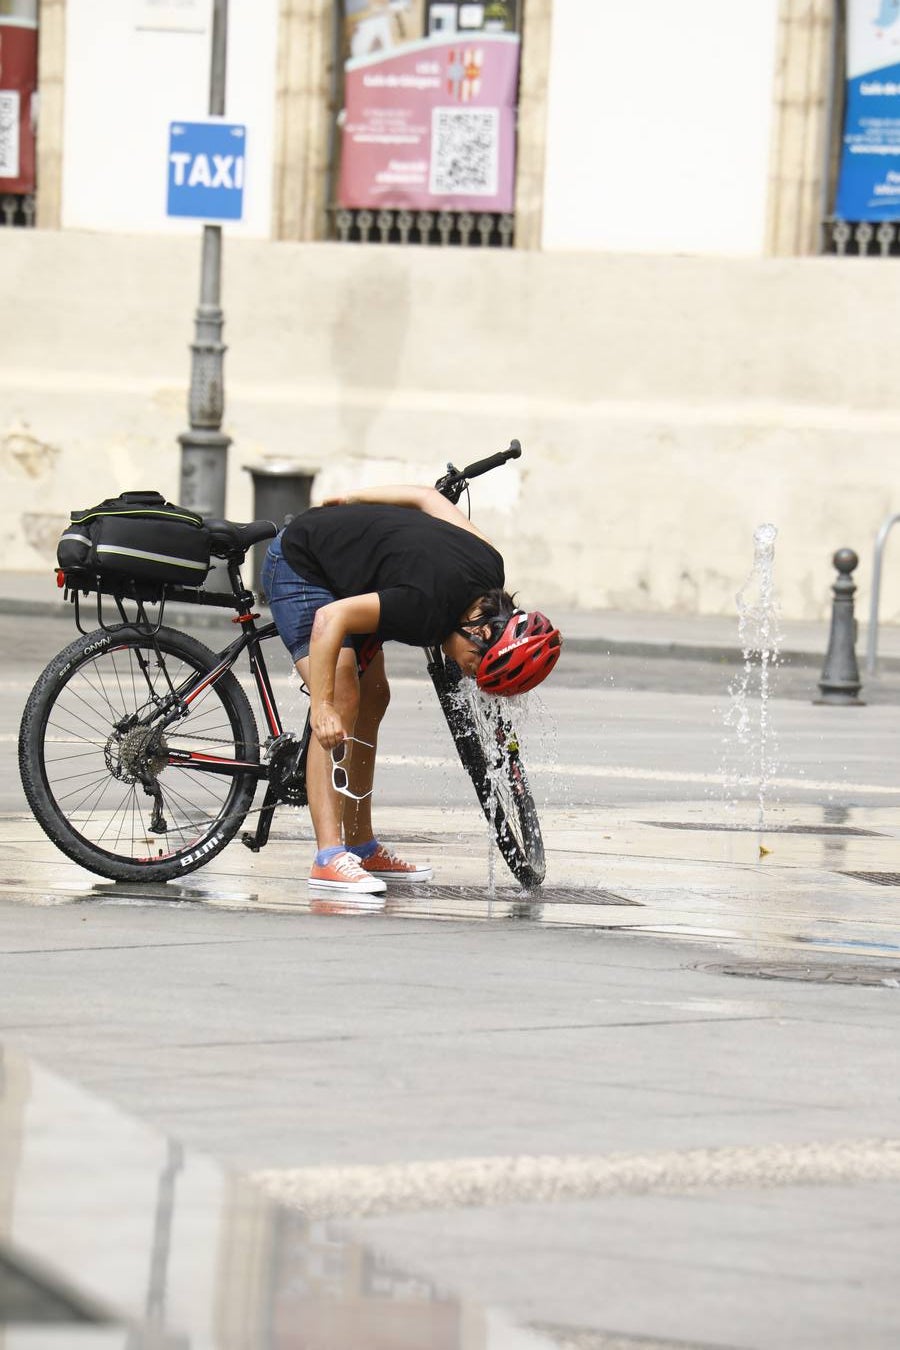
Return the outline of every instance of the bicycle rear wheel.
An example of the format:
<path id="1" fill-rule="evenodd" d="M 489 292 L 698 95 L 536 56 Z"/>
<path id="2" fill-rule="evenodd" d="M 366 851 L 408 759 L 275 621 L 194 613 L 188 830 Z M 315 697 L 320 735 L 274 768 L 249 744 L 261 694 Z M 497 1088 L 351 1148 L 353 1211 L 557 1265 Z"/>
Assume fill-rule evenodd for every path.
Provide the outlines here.
<path id="1" fill-rule="evenodd" d="M 498 849 L 514 877 L 528 890 L 542 885 L 546 869 L 544 848 L 539 819 L 520 752 L 518 737 L 511 720 L 488 700 L 482 708 L 466 699 L 460 687 L 459 677 L 454 677 L 440 656 L 430 652 L 429 671 L 462 764 L 472 780 L 480 805 L 496 839 Z"/>
<path id="2" fill-rule="evenodd" d="M 154 638 L 135 632 L 111 634 L 99 630 L 70 644 L 41 674 L 24 709 L 19 738 L 20 773 L 27 799 L 43 831 L 62 852 L 82 866 L 102 876 L 121 881 L 162 881 L 186 874 L 210 860 L 234 837 L 253 801 L 258 776 L 234 766 L 215 773 L 193 767 L 201 756 L 211 765 L 220 759 L 259 764 L 258 730 L 248 699 L 230 670 L 208 685 L 186 706 L 179 696 L 219 664 L 219 658 L 192 637 L 164 628 Z M 167 726 L 163 723 L 177 707 L 181 715 Z"/>

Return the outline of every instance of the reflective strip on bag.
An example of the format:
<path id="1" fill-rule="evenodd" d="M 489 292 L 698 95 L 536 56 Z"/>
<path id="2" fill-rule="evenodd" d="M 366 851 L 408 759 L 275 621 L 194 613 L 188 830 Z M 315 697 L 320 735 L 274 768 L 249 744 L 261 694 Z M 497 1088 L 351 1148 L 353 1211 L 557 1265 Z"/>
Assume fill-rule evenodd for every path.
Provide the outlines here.
<path id="1" fill-rule="evenodd" d="M 209 570 L 209 563 L 185 559 L 175 556 L 149 552 L 145 550 L 133 549 L 117 545 L 105 545 L 101 544 L 96 546 L 96 554 L 135 559 L 167 565 L 179 566 L 205 572 Z"/>

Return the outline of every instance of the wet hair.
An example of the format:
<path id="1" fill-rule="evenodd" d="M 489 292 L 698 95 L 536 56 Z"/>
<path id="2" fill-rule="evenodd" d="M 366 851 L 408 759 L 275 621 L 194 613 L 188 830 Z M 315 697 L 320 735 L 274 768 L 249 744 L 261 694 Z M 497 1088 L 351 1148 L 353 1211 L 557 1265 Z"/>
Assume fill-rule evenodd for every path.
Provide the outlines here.
<path id="1" fill-rule="evenodd" d="M 485 651 L 501 636 L 510 618 L 517 611 L 516 598 L 500 588 L 494 588 L 483 594 L 477 613 L 467 620 L 465 628 L 460 627 L 459 631 Z M 486 641 L 477 639 L 468 630 L 470 626 L 478 626 L 488 624 L 491 631 L 491 638 Z"/>

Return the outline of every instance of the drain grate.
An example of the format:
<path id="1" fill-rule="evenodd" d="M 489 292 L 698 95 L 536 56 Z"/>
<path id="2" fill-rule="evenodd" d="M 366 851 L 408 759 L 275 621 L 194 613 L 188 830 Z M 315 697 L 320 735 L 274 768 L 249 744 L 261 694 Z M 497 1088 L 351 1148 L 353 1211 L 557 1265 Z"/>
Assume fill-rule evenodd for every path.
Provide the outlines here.
<path id="1" fill-rule="evenodd" d="M 445 840 L 445 836 L 435 833 L 418 833 L 398 831 L 391 831 L 388 837 L 391 844 L 421 844 L 434 845 Z M 269 842 L 277 842 L 300 843 L 314 841 L 315 837 L 314 832 L 307 825 L 293 831 L 272 829 L 269 836 Z"/>
<path id="2" fill-rule="evenodd" d="M 602 889 L 546 886 L 534 891 L 524 891 L 512 886 L 498 886 L 491 892 L 486 885 L 462 885 L 458 886 L 429 883 L 403 885 L 402 895 L 417 899 L 471 902 L 491 901 L 518 905 L 567 904 L 642 907 L 640 902 Z M 392 892 L 393 899 L 400 899 L 400 890 Z"/>
<path id="3" fill-rule="evenodd" d="M 841 871 L 837 874 L 854 879 L 885 887 L 900 887 L 900 873 L 890 872 L 850 871 Z"/>
<path id="4" fill-rule="evenodd" d="M 762 832 L 766 835 L 777 834 L 814 835 L 877 838 L 887 837 L 880 832 L 857 827 L 825 824 L 815 825 L 767 825 Z M 759 825 L 720 823 L 702 823 L 667 821 L 643 821 L 642 824 L 658 828 L 704 832 L 730 832 L 760 834 Z"/>
<path id="5" fill-rule="evenodd" d="M 711 973 L 768 980 L 780 980 L 827 984 L 900 988 L 900 966 L 874 965 L 848 962 L 842 963 L 818 963 L 807 965 L 791 962 L 773 962 L 762 964 L 749 961 L 735 962 L 699 965 L 695 968 Z"/>
<path id="6" fill-rule="evenodd" d="M 493 902 L 529 907 L 552 904 L 596 905 L 642 907 L 642 902 L 599 888 L 546 886 L 533 891 L 525 891 L 514 885 L 495 886 L 492 891 L 486 882 L 480 885 L 449 885 L 423 881 L 416 883 L 405 883 L 390 890 L 391 901 L 398 901 L 402 898 L 443 902 Z M 108 900 L 146 903 L 156 901 L 205 903 L 225 900 L 249 905 L 267 897 L 263 894 L 227 891 L 218 886 L 205 888 L 185 886 L 173 881 L 166 883 L 146 883 L 139 885 L 131 883 L 99 882 L 83 892 L 57 887 L 56 893 L 70 894 L 74 901 Z M 322 899 L 322 894 L 310 891 L 309 898 Z"/>

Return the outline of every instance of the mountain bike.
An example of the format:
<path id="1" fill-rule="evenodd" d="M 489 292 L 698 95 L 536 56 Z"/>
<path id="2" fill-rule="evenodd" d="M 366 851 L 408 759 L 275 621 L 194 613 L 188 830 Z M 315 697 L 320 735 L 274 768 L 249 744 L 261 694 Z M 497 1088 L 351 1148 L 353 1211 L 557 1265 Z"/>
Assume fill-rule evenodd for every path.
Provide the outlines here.
<path id="1" fill-rule="evenodd" d="M 205 520 L 214 556 L 223 561 L 231 593 L 179 586 L 152 587 L 134 580 L 111 582 L 98 575 L 59 574 L 81 635 L 55 657 L 39 677 L 26 703 L 18 737 L 20 774 L 27 800 L 45 834 L 65 855 L 87 869 L 112 880 L 160 882 L 187 874 L 210 861 L 236 837 L 253 807 L 259 784 L 266 784 L 255 830 L 243 833 L 242 842 L 254 852 L 265 846 L 277 805 L 306 806 L 306 761 L 311 732 L 309 715 L 300 733 L 284 728 L 263 654 L 263 644 L 278 635 L 274 623 L 258 623 L 254 594 L 242 583 L 241 568 L 249 548 L 276 535 L 274 523 Z M 437 646 L 425 648 L 427 669 L 455 745 L 501 853 L 514 877 L 527 889 L 538 887 L 546 874 L 542 835 L 508 702 L 468 696 L 459 668 Z M 168 602 L 231 609 L 240 634 L 219 652 L 164 622 Z M 470 480 L 522 455 L 518 441 L 507 450 L 458 470 L 452 464 L 434 486 L 456 504 Z M 246 652 L 266 731 L 263 743 L 252 707 L 233 670 Z M 87 631 L 82 621 L 90 595 L 96 600 L 97 626 Z"/>

